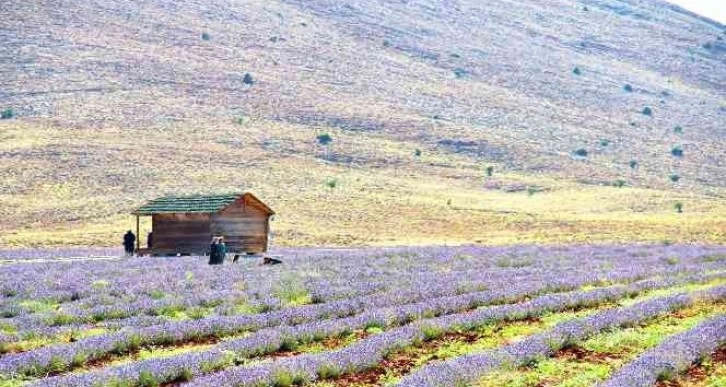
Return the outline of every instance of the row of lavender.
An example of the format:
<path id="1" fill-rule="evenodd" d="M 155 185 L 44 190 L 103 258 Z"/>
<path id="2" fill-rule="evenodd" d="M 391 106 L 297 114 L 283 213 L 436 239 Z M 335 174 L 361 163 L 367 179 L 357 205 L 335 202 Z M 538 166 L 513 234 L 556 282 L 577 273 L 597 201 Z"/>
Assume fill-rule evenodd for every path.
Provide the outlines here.
<path id="1" fill-rule="evenodd" d="M 701 265 L 671 266 L 659 269 L 652 269 L 632 266 L 616 269 L 581 269 L 569 268 L 570 275 L 565 276 L 558 270 L 543 270 L 539 275 L 506 273 L 506 278 L 488 274 L 484 276 L 489 281 L 483 281 L 496 290 L 480 293 L 465 293 L 457 297 L 451 297 L 459 288 L 448 286 L 429 286 L 416 292 L 393 292 L 386 297 L 376 296 L 362 297 L 355 300 L 338 301 L 325 304 L 311 305 L 254 315 L 208 318 L 196 321 L 171 322 L 145 327 L 138 327 L 80 340 L 73 343 L 57 345 L 24 353 L 7 355 L 0 360 L 0 371 L 35 375 L 53 371 L 63 371 L 112 353 L 124 353 L 141 346 L 180 343 L 214 337 L 222 337 L 267 327 L 286 326 L 325 319 L 355 315 L 364 311 L 372 311 L 368 316 L 376 316 L 375 310 L 396 314 L 386 308 L 393 306 L 408 312 L 408 320 L 419 318 L 423 312 L 419 311 L 422 306 L 416 303 L 422 300 L 427 300 L 422 310 L 430 314 L 452 313 L 468 307 L 494 302 L 514 301 L 519 297 L 550 291 L 574 289 L 584 284 L 594 284 L 606 280 L 610 282 L 631 281 L 654 275 L 677 276 L 700 271 L 714 264 Z M 441 301 L 433 302 L 431 297 L 439 297 Z"/>
<path id="2" fill-rule="evenodd" d="M 538 294 L 546 286 L 542 283 L 525 286 L 512 286 L 500 290 L 433 299 L 426 302 L 373 310 L 353 317 L 308 323 L 293 327 L 283 326 L 262 330 L 245 338 L 227 341 L 209 350 L 138 362 L 133 364 L 105 369 L 96 372 L 47 380 L 48 385 L 72 385 L 103 384 L 121 381 L 126 384 L 137 385 L 145 374 L 153 374 L 158 382 L 169 382 L 227 367 L 241 359 L 262 355 L 299 344 L 336 336 L 358 329 L 374 326 L 388 330 L 382 337 L 392 336 L 397 338 L 400 331 L 411 332 L 434 326 L 438 329 L 448 330 L 474 327 L 487 324 L 497 319 L 515 320 L 541 314 L 546 312 L 595 305 L 652 290 L 690 283 L 706 282 L 718 278 L 724 278 L 726 273 L 705 275 L 697 274 L 675 278 L 637 281 L 629 285 L 617 285 L 589 291 L 546 295 L 529 302 L 481 309 L 463 315 L 459 312 L 495 303 L 521 299 Z M 580 279 L 572 279 L 569 288 L 577 288 L 589 282 L 587 276 Z M 27 357 L 15 359 L 16 365 L 23 367 L 37 359 Z M 352 371 L 351 367 L 335 367 L 338 373 Z M 382 347 L 378 352 L 382 356 L 390 351 L 391 347 Z M 373 365 L 367 359 L 356 358 L 363 361 L 362 365 Z M 426 316 L 446 315 L 436 319 L 425 319 Z M 410 342 L 384 340 L 383 343 L 397 342 L 405 344 Z M 407 324 L 421 319 L 413 328 Z M 623 274 L 624 278 L 631 274 Z M 361 345 L 367 345 L 365 340 Z"/>
<path id="3" fill-rule="evenodd" d="M 307 382 L 332 375 L 359 371 L 377 364 L 389 353 L 425 339 L 428 330 L 449 331 L 453 329 L 470 329 L 478 324 L 487 324 L 493 321 L 519 319 L 539 315 L 548 311 L 556 311 L 578 306 L 595 304 L 600 300 L 613 300 L 623 296 L 609 289 L 558 296 L 546 296 L 520 304 L 488 308 L 476 313 L 458 314 L 409 325 L 380 334 L 340 350 L 320 354 L 296 356 L 272 362 L 245 367 L 237 367 L 192 380 L 190 386 L 274 386 L 282 376 L 300 381 Z M 505 364 L 526 364 L 536 357 L 549 355 L 568 343 L 579 340 L 607 328 L 634 324 L 664 313 L 686 307 L 696 302 L 721 302 L 726 300 L 726 286 L 721 286 L 705 292 L 694 294 L 680 294 L 648 300 L 629 307 L 609 309 L 586 318 L 567 321 L 546 332 L 492 351 L 459 357 L 454 360 L 428 366 L 400 381 L 399 386 L 447 386 L 466 385 L 484 374 Z"/>
<path id="4" fill-rule="evenodd" d="M 65 330 L 53 325 L 68 325 L 68 330 L 78 330 L 88 326 L 82 323 L 92 323 L 113 329 L 164 324 L 167 320 L 163 318 L 138 317 L 154 313 L 161 308 L 181 309 L 199 305 L 217 305 L 212 316 L 225 316 L 234 312 L 234 305 L 240 297 L 241 290 L 219 289 L 205 292 L 200 283 L 206 283 L 204 276 L 198 279 L 191 274 L 193 281 L 185 277 L 188 286 L 174 297 L 166 297 L 160 300 L 141 297 L 131 299 L 127 296 L 109 301 L 109 293 L 99 288 L 98 294 L 63 303 L 49 315 L 41 313 L 20 313 L 5 315 L 4 324 L 22 328 L 13 336 L 17 339 L 21 338 L 24 332 L 30 332 L 35 336 L 42 335 L 51 336 Z M 442 273 L 419 272 L 412 275 L 400 270 L 398 276 L 378 274 L 382 278 L 375 283 L 370 281 L 362 285 L 347 285 L 349 290 L 357 286 L 357 290 L 348 292 L 349 298 L 326 301 L 318 298 L 320 305 L 303 307 L 283 312 L 303 316 L 310 314 L 312 309 L 318 309 L 321 315 L 346 315 L 360 309 L 397 303 L 410 302 L 428 297 L 467 292 L 513 280 L 522 281 L 553 276 L 558 277 L 560 272 L 577 269 L 592 272 L 596 270 L 576 262 L 562 262 L 558 268 L 547 268 L 554 262 L 550 260 L 545 264 L 519 269 L 500 268 L 488 269 L 475 265 L 469 265 L 465 270 Z M 248 288 L 253 289 L 255 282 L 248 273 L 240 273 L 237 267 L 230 266 L 221 271 L 227 277 L 244 276 Z M 279 302 L 273 307 L 262 309 L 278 310 L 282 307 Z M 134 294 L 135 290 L 131 285 L 124 294 Z M 317 287 L 310 291 L 316 293 L 322 288 L 318 280 Z M 17 295 L 13 301 L 21 304 L 24 300 Z M 173 269 L 178 269 L 179 262 L 171 261 Z M 167 276 L 175 276 L 178 270 L 174 270 Z M 435 286 L 426 286 L 422 292 L 422 285 L 431 283 Z M 4 311 L 12 310 L 12 301 L 10 306 L 6 306 Z M 337 292 L 342 292 L 341 286 L 336 286 Z M 641 266 L 638 271 L 648 274 Z M 138 270 L 133 267 L 129 271 L 134 273 Z M 116 295 L 119 289 L 109 292 Z M 604 272 L 602 279 L 607 280 L 607 276 Z M 323 285 L 326 290 L 334 287 Z M 122 283 L 130 281 L 116 279 Z M 390 284 L 396 284 L 396 288 L 391 288 Z M 102 320 L 99 315 L 106 316 Z"/>
<path id="5" fill-rule="evenodd" d="M 534 248 L 517 249 L 409 249 L 357 252 L 335 257 L 312 253 L 290 261 L 289 270 L 261 270 L 252 266 L 229 266 L 220 270 L 207 268 L 194 258 L 180 258 L 171 260 L 108 262 L 89 262 L 36 266 L 18 265 L 0 268 L 0 290 L 7 296 L 0 299 L 0 316 L 5 317 L 2 323 L 37 334 L 45 333 L 52 335 L 59 330 L 46 327 L 90 323 L 144 315 L 156 315 L 165 310 L 181 310 L 195 306 L 216 306 L 213 315 L 226 315 L 234 312 L 238 303 L 248 304 L 250 310 L 273 310 L 282 307 L 280 300 L 274 297 L 276 288 L 290 281 L 290 273 L 305 273 L 310 275 L 293 277 L 316 303 L 385 291 L 398 292 L 434 282 L 454 283 L 463 291 L 481 286 L 481 272 L 504 276 L 511 272 L 532 272 L 558 264 L 563 271 L 574 265 L 595 267 L 603 262 L 586 258 L 587 266 L 580 262 L 582 251 L 577 249 L 551 251 L 549 256 Z M 42 301 L 60 306 L 50 312 L 40 313 L 23 304 L 26 300 Z M 522 266 L 524 263 L 530 267 L 519 270 L 505 268 L 509 265 Z M 110 327 L 125 326 L 113 320 Z M 553 260 L 552 252 L 562 256 Z M 70 329 L 83 329 L 81 324 Z"/>
<path id="6" fill-rule="evenodd" d="M 40 348 L 25 353 L 0 355 L 0 375 L 25 374 L 38 375 L 51 371 L 64 371 L 112 353 L 121 354 L 142 346 L 160 344 L 171 345 L 208 337 L 224 337 L 243 332 L 258 331 L 246 340 L 230 340 L 199 356 L 211 356 L 205 364 L 206 371 L 230 364 L 229 355 L 246 357 L 275 350 L 285 341 L 317 339 L 371 324 L 389 329 L 428 316 L 456 313 L 469 308 L 495 303 L 516 301 L 520 297 L 574 289 L 584 284 L 602 284 L 634 281 L 652 276 L 683 276 L 676 281 L 699 281 L 722 276 L 724 249 L 692 246 L 570 247 L 546 247 L 521 246 L 502 248 L 463 247 L 459 248 L 406 248 L 332 252 L 328 250 L 290 251 L 284 266 L 262 267 L 250 263 L 211 268 L 203 264 L 203 258 L 187 258 L 57 263 L 0 265 L 0 311 L 21 307 L 28 299 L 55 302 L 58 308 L 49 314 L 61 313 L 72 318 L 55 325 L 42 311 L 24 310 L 3 319 L 4 326 L 13 326 L 17 332 L 0 333 L 0 342 L 18 340 L 24 332 L 53 335 L 64 329 L 83 329 L 102 326 L 112 332 L 70 343 Z M 153 316 L 155 310 L 169 305 L 209 306 L 210 316 L 194 321 L 170 321 L 162 316 Z M 280 284 L 292 281 L 308 293 L 314 305 L 288 306 L 275 294 Z M 230 314 L 240 299 L 252 303 L 266 298 L 270 301 L 265 313 L 236 316 Z M 97 322 L 94 317 L 98 310 L 123 310 Z M 692 273 L 713 271 L 714 275 L 696 278 Z M 165 294 L 161 300 L 151 296 L 159 293 Z M 171 358 L 166 365 L 184 359 Z M 127 374 L 131 380 L 140 374 Z"/>

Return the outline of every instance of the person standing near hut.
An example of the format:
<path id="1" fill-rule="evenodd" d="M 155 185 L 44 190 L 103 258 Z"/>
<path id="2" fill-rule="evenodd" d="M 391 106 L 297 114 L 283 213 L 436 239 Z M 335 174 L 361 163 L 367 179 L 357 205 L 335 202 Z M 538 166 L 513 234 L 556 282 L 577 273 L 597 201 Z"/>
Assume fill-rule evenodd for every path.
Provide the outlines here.
<path id="1" fill-rule="evenodd" d="M 152 249 L 153 245 L 153 232 L 149 232 L 147 235 L 147 247 L 150 251 Z"/>
<path id="2" fill-rule="evenodd" d="M 225 245 L 222 237 L 214 237 L 210 245 L 210 257 L 209 264 L 212 265 L 223 264 L 226 254 L 226 245 Z"/>
<path id="3" fill-rule="evenodd" d="M 124 235 L 123 239 L 123 243 L 125 251 L 126 256 L 132 256 L 134 252 L 134 246 L 136 239 L 136 237 L 131 230 L 128 230 L 126 234 Z"/>

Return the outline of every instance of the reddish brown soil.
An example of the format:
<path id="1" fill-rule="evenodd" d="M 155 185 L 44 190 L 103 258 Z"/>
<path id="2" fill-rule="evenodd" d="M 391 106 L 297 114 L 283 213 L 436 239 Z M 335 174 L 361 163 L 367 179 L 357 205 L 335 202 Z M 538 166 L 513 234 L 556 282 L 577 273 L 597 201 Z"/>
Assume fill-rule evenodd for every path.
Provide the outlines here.
<path id="1" fill-rule="evenodd" d="M 654 387 L 681 387 L 697 383 L 706 379 L 709 375 L 708 370 L 702 365 L 698 364 L 694 364 L 678 378 L 674 380 L 659 381 Z M 726 364 L 726 346 L 721 346 L 711 357 L 711 361 L 715 364 Z"/>
<path id="2" fill-rule="evenodd" d="M 564 359 L 571 359 L 579 362 L 598 363 L 608 363 L 615 359 L 619 359 L 620 355 L 613 353 L 606 353 L 590 351 L 578 346 L 570 346 L 560 349 L 554 356 L 555 358 Z"/>
<path id="3" fill-rule="evenodd" d="M 409 373 L 415 366 L 415 359 L 431 353 L 448 343 L 455 341 L 462 341 L 468 343 L 473 343 L 482 338 L 482 334 L 475 332 L 449 332 L 433 340 L 426 341 L 420 346 L 395 353 L 389 356 L 373 368 L 354 373 L 344 374 L 337 378 L 326 380 L 335 386 L 344 387 L 355 385 L 356 387 L 373 386 L 381 386 L 381 377 L 387 374 L 396 375 L 404 375 Z"/>

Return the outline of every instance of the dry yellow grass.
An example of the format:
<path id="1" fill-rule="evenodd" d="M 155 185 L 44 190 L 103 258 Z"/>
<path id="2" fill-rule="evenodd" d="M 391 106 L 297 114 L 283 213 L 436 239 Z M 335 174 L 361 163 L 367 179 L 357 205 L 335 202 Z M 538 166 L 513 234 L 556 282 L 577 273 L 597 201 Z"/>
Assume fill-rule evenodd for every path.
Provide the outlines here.
<path id="1" fill-rule="evenodd" d="M 246 122 L 243 135 L 236 124 L 220 123 L 195 128 L 171 127 L 142 133 L 128 130 L 75 130 L 72 140 L 63 129 L 16 127 L 6 133 L 32 133 L 10 141 L 14 150 L 51 149 L 62 144 L 67 150 L 58 164 L 37 161 L 20 166 L 3 166 L 14 192 L 1 195 L 3 220 L 0 244 L 7 246 L 52 245 L 117 245 L 120 233 L 134 225 L 134 218 L 127 214 L 146 200 L 166 193 L 218 192 L 251 189 L 279 212 L 273 224 L 275 245 L 347 245 L 563 243 L 572 242 L 726 242 L 726 201 L 691 190 L 668 190 L 590 185 L 558 177 L 508 172 L 494 163 L 494 177 L 486 177 L 485 166 L 466 157 L 432 148 L 424 149 L 420 157 L 413 155 L 418 144 L 331 131 L 334 141 L 328 150 L 316 142 L 310 130 L 263 121 Z M 350 155 L 355 159 L 346 165 L 326 161 L 325 156 Z M 683 202 L 684 213 L 676 213 L 674 203 Z M 333 190 L 325 183 L 332 178 L 339 182 Z M 84 159 L 93 159 L 93 165 L 83 165 Z M 75 143 L 88 144 L 83 148 L 73 148 Z"/>

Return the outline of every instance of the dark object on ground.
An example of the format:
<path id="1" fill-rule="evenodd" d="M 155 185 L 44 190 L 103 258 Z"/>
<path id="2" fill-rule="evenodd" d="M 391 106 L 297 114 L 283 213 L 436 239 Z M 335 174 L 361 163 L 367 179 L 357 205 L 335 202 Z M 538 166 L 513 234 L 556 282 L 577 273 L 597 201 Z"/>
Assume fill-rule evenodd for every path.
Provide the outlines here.
<path id="1" fill-rule="evenodd" d="M 134 251 L 134 245 L 136 240 L 136 236 L 133 234 L 131 230 L 129 230 L 123 237 L 123 243 L 125 251 L 125 254 L 128 256 L 133 255 Z"/>
<path id="2" fill-rule="evenodd" d="M 235 263 L 239 260 L 240 256 L 239 254 L 235 254 L 233 259 L 233 263 Z"/>
<path id="3" fill-rule="evenodd" d="M 276 256 L 276 257 L 265 256 L 263 259 L 263 264 L 266 265 L 274 265 L 281 264 L 284 262 L 280 259 L 277 258 L 280 258 Z"/>
<path id="4" fill-rule="evenodd" d="M 153 232 L 149 232 L 147 236 L 147 247 L 148 249 L 152 249 L 153 245 Z"/>

